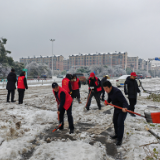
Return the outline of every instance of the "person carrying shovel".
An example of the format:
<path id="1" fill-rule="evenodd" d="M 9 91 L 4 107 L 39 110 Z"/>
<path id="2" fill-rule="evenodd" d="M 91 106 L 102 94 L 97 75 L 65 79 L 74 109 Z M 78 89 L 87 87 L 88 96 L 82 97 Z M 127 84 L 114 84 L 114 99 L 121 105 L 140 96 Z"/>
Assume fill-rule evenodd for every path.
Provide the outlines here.
<path id="1" fill-rule="evenodd" d="M 115 133 L 116 134 L 110 137 L 113 139 L 117 139 L 116 145 L 119 146 L 123 143 L 122 142 L 124 131 L 124 122 L 126 118 L 127 114 L 126 112 L 128 108 L 128 104 L 127 101 L 121 91 L 117 88 L 112 86 L 111 82 L 109 81 L 105 81 L 103 84 L 103 88 L 108 94 L 108 100 L 103 103 L 106 105 L 108 105 L 111 101 L 113 105 L 116 105 L 122 107 L 122 109 L 114 108 L 113 121 Z"/>
<path id="2" fill-rule="evenodd" d="M 73 100 L 69 93 L 64 89 L 61 87 L 60 87 L 55 81 L 52 85 L 53 92 L 55 96 L 57 103 L 58 108 L 59 122 L 60 123 L 62 124 L 60 128 L 58 129 L 63 130 L 64 126 L 64 116 L 65 110 L 67 111 L 68 119 L 68 120 L 70 131 L 69 133 L 71 134 L 74 133 L 73 117 L 72 116 L 72 102 Z"/>
<path id="3" fill-rule="evenodd" d="M 97 78 L 93 72 L 89 74 L 91 75 L 90 76 L 88 80 L 89 92 L 88 98 L 86 106 L 86 108 L 88 111 L 91 103 L 91 100 L 93 96 L 94 96 L 96 100 L 99 110 L 101 110 L 100 98 L 101 90 L 102 92 L 101 81 L 100 82 L 99 78 Z"/>

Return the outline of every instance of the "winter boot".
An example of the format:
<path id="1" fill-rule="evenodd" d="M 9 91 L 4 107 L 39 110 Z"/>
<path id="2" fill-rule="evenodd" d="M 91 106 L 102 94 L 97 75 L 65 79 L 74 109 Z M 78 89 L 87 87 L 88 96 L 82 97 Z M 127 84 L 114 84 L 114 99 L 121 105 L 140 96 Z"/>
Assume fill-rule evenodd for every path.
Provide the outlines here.
<path id="1" fill-rule="evenodd" d="M 117 146 L 121 146 L 122 142 L 122 140 L 117 140 L 116 144 Z"/>
<path id="2" fill-rule="evenodd" d="M 117 137 L 117 135 L 110 135 L 111 139 L 116 139 Z"/>
<path id="3" fill-rule="evenodd" d="M 70 130 L 69 134 L 73 134 L 74 133 L 74 129 L 70 129 Z"/>
<path id="4" fill-rule="evenodd" d="M 81 104 L 82 103 L 79 97 L 78 99 L 78 103 Z"/>

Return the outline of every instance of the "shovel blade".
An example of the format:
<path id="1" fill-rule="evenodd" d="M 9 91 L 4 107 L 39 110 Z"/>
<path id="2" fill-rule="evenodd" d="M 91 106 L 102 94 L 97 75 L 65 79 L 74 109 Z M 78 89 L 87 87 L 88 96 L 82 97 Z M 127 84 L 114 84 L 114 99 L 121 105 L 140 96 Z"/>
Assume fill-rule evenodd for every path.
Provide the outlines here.
<path id="1" fill-rule="evenodd" d="M 160 123 L 160 112 L 147 112 L 143 113 L 145 114 L 146 121 L 149 123 Z"/>
<path id="2" fill-rule="evenodd" d="M 52 132 L 54 132 L 62 126 L 62 123 L 58 125 Z"/>

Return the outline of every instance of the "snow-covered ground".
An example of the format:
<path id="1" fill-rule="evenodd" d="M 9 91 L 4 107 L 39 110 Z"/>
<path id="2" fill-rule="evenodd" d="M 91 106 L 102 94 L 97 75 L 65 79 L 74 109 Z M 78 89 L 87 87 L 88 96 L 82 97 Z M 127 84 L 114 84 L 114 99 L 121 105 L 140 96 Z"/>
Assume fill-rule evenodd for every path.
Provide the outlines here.
<path id="1" fill-rule="evenodd" d="M 153 152 L 154 147 L 160 153 L 160 144 L 154 144 L 148 145 L 150 150 L 147 153 L 145 145 L 153 142 L 157 143 L 157 140 L 149 132 L 145 130 L 145 126 L 147 126 L 155 132 L 160 134 L 160 124 L 148 124 L 144 118 L 136 116 L 135 118 L 128 115 L 125 121 L 125 131 L 122 147 L 115 147 L 115 141 L 110 139 L 109 135 L 114 133 L 112 120 L 113 112 L 113 107 L 109 106 L 102 106 L 102 110 L 99 111 L 94 98 L 92 99 L 91 110 L 87 112 L 88 111 L 83 111 L 87 101 L 88 89 L 87 85 L 82 85 L 81 92 L 81 96 L 82 104 L 79 104 L 75 99 L 73 103 L 73 115 L 75 127 L 75 134 L 69 135 L 67 116 L 65 116 L 65 130 L 52 133 L 52 130 L 58 125 L 57 116 L 57 111 L 56 113 L 57 105 L 53 95 L 50 80 L 50 83 L 43 85 L 36 84 L 33 86 L 29 84 L 29 89 L 25 91 L 24 105 L 18 105 L 18 103 L 6 103 L 6 97 L 7 91 L 3 87 L 0 91 L 0 160 L 22 160 L 26 159 L 35 160 L 60 160 L 64 159 L 73 160 L 110 160 L 114 159 L 139 160 L 145 159 L 150 152 Z M 160 111 L 160 104 L 158 102 L 154 102 L 146 98 L 148 94 L 143 92 L 141 97 L 138 96 L 138 102 L 136 106 L 136 112 L 143 114 L 145 110 L 156 111 Z M 142 80 L 144 88 L 152 91 L 160 89 L 160 79 L 148 79 Z M 158 108 L 151 108 L 146 106 L 157 106 Z M 18 95 L 16 91 L 16 95 L 15 99 L 18 100 Z M 110 81 L 115 85 L 115 79 Z M 60 80 L 55 79 L 60 85 Z M 123 91 L 123 87 L 119 89 Z"/>

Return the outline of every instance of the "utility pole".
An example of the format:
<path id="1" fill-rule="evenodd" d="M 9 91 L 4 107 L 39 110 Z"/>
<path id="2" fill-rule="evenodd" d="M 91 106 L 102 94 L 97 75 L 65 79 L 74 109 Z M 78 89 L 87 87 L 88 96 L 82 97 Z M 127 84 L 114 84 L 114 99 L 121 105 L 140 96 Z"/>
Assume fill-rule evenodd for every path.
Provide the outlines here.
<path id="1" fill-rule="evenodd" d="M 55 39 L 50 39 L 50 40 L 52 43 L 52 79 L 53 77 L 53 41 L 54 43 Z"/>

